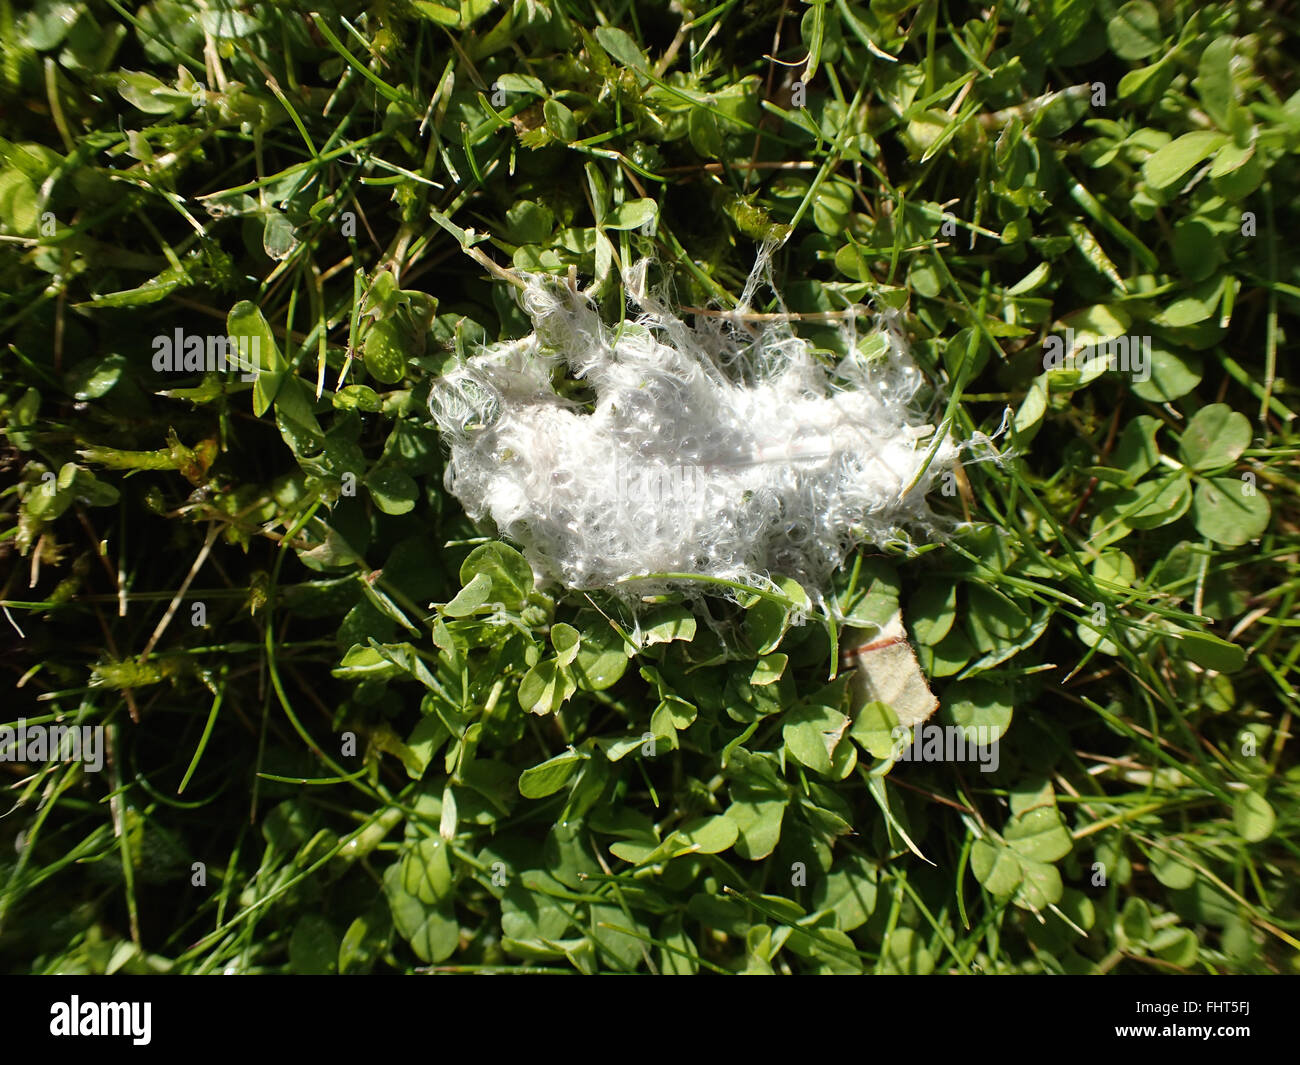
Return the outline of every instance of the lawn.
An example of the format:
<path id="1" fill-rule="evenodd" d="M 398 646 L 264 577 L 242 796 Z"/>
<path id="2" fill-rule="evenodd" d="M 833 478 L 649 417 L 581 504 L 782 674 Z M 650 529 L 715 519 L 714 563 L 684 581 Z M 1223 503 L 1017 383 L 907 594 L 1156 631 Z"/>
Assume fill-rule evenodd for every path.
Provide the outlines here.
<path id="1" fill-rule="evenodd" d="M 1295 65 L 1300 26 L 1285 5 L 1179 0 L 1020 0 L 983 6 L 936 0 L 506 0 L 237 4 L 216 0 L 0 3 L 0 560 L 5 708 L 0 711 L 0 971 L 16 973 L 1208 973 L 1300 973 L 1300 770 L 1293 733 L 1300 665 L 1300 390 L 1286 375 L 1300 288 L 1300 94 Z M 921 372 L 908 411 L 961 449 L 933 472 L 927 514 L 861 524 L 841 565 L 816 580 L 774 568 L 564 586 L 537 565 L 538 545 L 470 516 L 445 479 L 452 435 L 435 414 L 441 387 L 494 343 L 529 337 L 528 278 L 580 287 L 612 336 L 633 337 L 637 263 L 685 323 L 789 332 L 814 366 L 888 366 L 904 348 Z M 862 695 L 874 653 L 940 704 L 910 746 L 899 742 L 904 697 Z M 587 380 L 561 367 L 542 375 L 566 402 L 591 405 Z M 900 611 L 920 675 L 899 641 L 857 656 Z M 771 251 L 771 287 L 745 288 L 762 251 Z"/>

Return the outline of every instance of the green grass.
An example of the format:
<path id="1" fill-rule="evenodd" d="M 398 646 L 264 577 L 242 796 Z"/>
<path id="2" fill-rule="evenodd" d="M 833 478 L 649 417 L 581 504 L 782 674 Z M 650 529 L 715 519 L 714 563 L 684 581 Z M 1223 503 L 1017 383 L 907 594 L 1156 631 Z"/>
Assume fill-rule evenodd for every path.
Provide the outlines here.
<path id="1" fill-rule="evenodd" d="M 0 969 L 16 972 L 650 971 L 1052 973 L 1295 972 L 1300 964 L 1300 779 L 1293 740 L 1300 566 L 1297 389 L 1284 375 L 1300 285 L 1296 21 L 1261 4 L 1075 0 L 975 6 L 935 2 L 455 4 L 38 3 L 31 10 L 0 2 L 0 332 L 0 449 L 6 723 L 103 725 L 106 764 L 0 761 Z M 833 359 L 846 349 L 829 313 L 864 304 L 895 310 L 929 382 L 935 424 L 992 436 L 1001 459 L 967 463 L 932 497 L 951 533 L 900 551 L 857 550 L 802 626 L 807 591 L 789 583 L 713 601 L 721 636 L 671 596 L 630 612 L 614 598 L 538 588 L 517 551 L 470 524 L 442 484 L 444 451 L 426 407 L 431 381 L 486 340 L 524 335 L 511 270 L 574 271 L 615 321 L 623 301 L 619 267 L 649 254 L 686 307 L 733 306 L 761 241 L 782 238 L 774 275 L 803 335 Z M 856 706 L 831 672 L 839 632 L 885 619 L 900 602 L 945 724 L 988 725 L 1001 735 L 996 773 L 969 762 L 891 763 L 888 709 Z M 155 337 L 257 338 L 259 374 L 155 371 Z M 1080 338 L 1150 337 L 1151 376 L 1043 366 L 1067 328 Z"/>

